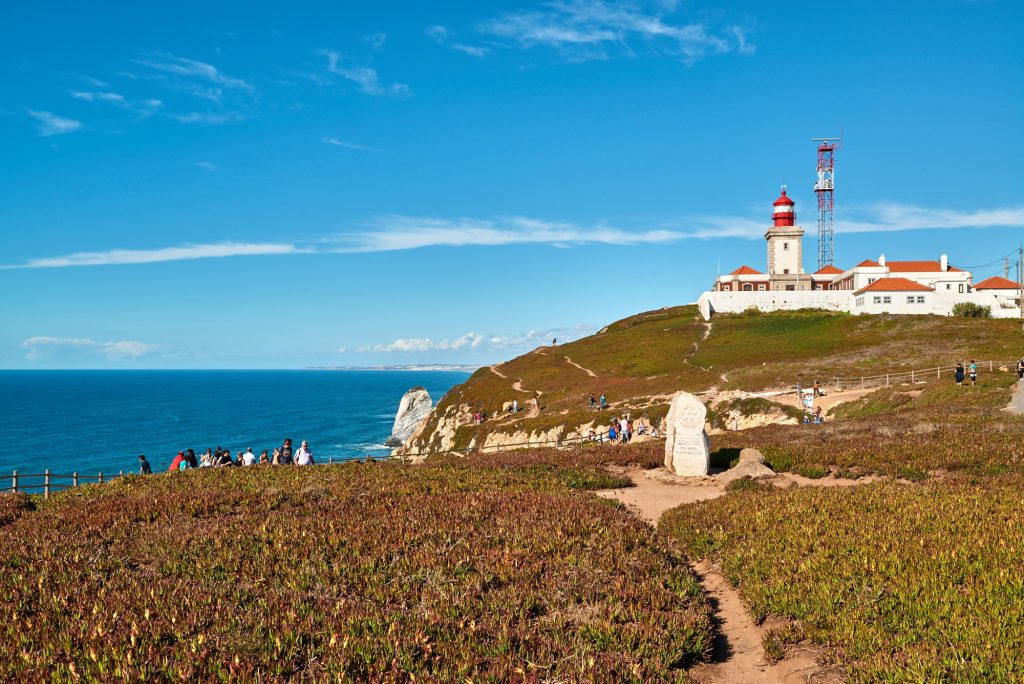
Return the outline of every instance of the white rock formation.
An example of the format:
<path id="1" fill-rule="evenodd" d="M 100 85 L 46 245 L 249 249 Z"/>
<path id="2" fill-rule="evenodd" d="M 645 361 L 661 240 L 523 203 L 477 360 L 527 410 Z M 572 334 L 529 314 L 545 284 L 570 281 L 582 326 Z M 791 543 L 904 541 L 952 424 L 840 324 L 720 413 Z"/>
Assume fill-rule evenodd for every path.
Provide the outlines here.
<path id="1" fill-rule="evenodd" d="M 427 391 L 421 387 L 416 387 L 406 392 L 402 397 L 395 420 L 391 435 L 385 442 L 386 446 L 393 447 L 401 447 L 412 435 L 420 424 L 430 413 L 432 406 L 432 401 Z"/>
<path id="2" fill-rule="evenodd" d="M 673 397 L 665 422 L 666 424 L 665 466 L 671 473 L 681 476 L 705 476 L 709 473 L 710 459 L 710 452 L 708 439 L 704 429 L 707 410 L 704 404 L 695 396 L 686 392 L 677 392 Z"/>

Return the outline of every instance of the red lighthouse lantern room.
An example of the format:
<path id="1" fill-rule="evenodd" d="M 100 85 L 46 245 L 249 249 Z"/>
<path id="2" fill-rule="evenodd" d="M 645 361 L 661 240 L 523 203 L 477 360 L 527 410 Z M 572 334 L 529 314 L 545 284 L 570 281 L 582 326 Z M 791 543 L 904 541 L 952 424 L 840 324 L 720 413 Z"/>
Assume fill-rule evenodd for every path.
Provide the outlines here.
<path id="1" fill-rule="evenodd" d="M 795 204 L 787 195 L 787 190 L 784 184 L 781 189 L 781 196 L 773 203 L 773 226 L 795 226 L 795 212 L 794 208 Z"/>

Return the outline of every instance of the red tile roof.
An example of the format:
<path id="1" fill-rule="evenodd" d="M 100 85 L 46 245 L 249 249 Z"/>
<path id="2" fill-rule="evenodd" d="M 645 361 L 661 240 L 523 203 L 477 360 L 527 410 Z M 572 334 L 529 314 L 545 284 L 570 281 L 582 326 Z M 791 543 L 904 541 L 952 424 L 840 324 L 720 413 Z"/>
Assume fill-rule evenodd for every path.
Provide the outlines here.
<path id="1" fill-rule="evenodd" d="M 762 275 L 761 272 L 748 266 L 744 265 L 730 273 L 729 275 Z"/>
<path id="2" fill-rule="evenodd" d="M 828 265 L 811 274 L 814 275 L 835 275 L 843 273 L 844 271 L 838 268 L 833 265 Z"/>
<path id="3" fill-rule="evenodd" d="M 871 260 L 864 260 L 855 267 L 879 267 L 880 265 L 879 263 Z"/>
<path id="4" fill-rule="evenodd" d="M 867 292 L 903 292 L 907 291 L 920 292 L 932 292 L 934 289 L 911 280 L 900 277 L 887 277 L 879 279 L 854 293 L 859 294 Z"/>
<path id="5" fill-rule="evenodd" d="M 1021 287 L 1018 283 L 999 276 L 993 276 L 978 283 L 974 286 L 974 290 L 1002 289 L 1008 289 L 1017 290 Z"/>
<path id="6" fill-rule="evenodd" d="M 887 261 L 886 265 L 891 273 L 912 272 L 918 273 L 927 272 L 942 272 L 940 261 L 926 261 Z M 949 266 L 948 271 L 959 271 L 961 270 L 953 266 Z"/>

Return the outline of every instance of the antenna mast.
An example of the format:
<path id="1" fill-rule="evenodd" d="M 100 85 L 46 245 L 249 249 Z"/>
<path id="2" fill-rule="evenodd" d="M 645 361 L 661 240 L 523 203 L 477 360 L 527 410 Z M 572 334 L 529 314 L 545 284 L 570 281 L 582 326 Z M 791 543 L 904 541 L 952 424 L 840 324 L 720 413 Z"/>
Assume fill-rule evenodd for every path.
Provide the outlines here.
<path id="1" fill-rule="evenodd" d="M 814 186 L 814 191 L 817 197 L 818 211 L 818 270 L 834 263 L 834 190 L 835 186 L 834 171 L 834 152 L 842 145 L 842 139 L 833 137 L 823 137 L 821 138 L 812 138 L 812 141 L 819 142 L 817 158 L 817 180 Z"/>

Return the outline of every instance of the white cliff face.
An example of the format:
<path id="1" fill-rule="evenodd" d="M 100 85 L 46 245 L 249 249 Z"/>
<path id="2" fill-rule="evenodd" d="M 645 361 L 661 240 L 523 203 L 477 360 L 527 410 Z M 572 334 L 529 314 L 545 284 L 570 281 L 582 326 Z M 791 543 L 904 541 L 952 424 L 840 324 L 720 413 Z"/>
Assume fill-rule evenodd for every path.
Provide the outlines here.
<path id="1" fill-rule="evenodd" d="M 401 447 L 413 434 L 417 429 L 422 421 L 429 415 L 433 405 L 430 397 L 427 391 L 420 386 L 409 390 L 402 397 L 391 434 L 385 444 L 390 447 Z"/>

